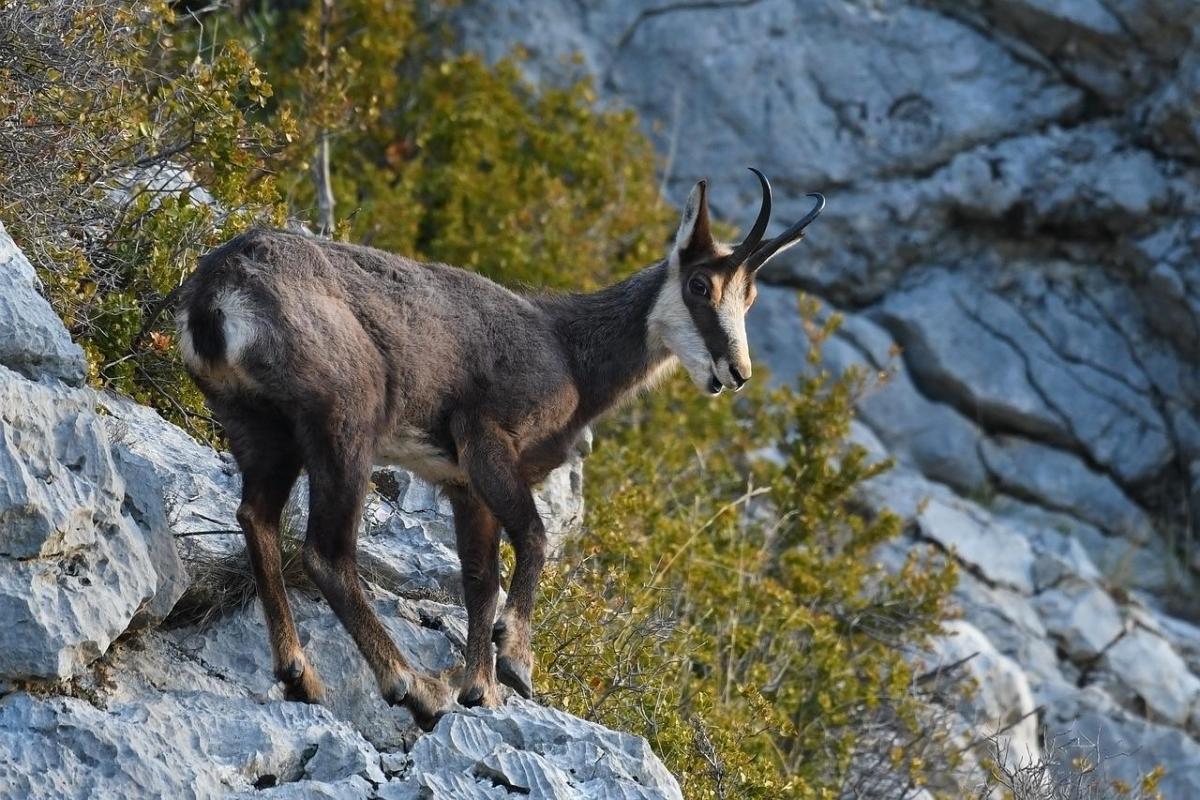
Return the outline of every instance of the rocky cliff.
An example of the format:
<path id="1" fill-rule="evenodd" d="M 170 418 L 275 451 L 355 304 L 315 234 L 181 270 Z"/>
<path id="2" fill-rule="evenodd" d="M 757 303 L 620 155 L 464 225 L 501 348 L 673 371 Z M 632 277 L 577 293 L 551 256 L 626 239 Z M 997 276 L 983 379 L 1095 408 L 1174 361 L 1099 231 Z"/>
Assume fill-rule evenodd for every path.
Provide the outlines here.
<path id="1" fill-rule="evenodd" d="M 1200 605 L 1195 544 L 1200 494 L 1200 9 L 1192 0 L 707 0 L 634 4 L 596 0 L 467 3 L 456 14 L 466 45 L 498 56 L 523 43 L 530 75 L 543 82 L 594 74 L 604 100 L 637 108 L 665 158 L 667 195 L 679 201 L 697 175 L 712 178 L 714 208 L 729 220 L 744 220 L 758 201 L 744 165 L 760 165 L 775 179 L 778 224 L 805 211 L 804 191 L 825 191 L 830 205 L 804 245 L 773 264 L 749 320 L 757 360 L 787 381 L 806 365 L 794 289 L 812 291 L 846 319 L 824 350 L 829 367 L 889 374 L 861 398 L 855 440 L 899 465 L 869 486 L 863 501 L 900 512 L 906 536 L 880 555 L 897 560 L 915 548 L 951 553 L 964 568 L 957 594 L 963 614 L 929 658 L 951 664 L 966 657 L 980 690 L 960 711 L 982 730 L 1003 730 L 1016 760 L 1035 757 L 1043 735 L 1096 741 L 1114 773 L 1130 779 L 1162 764 L 1166 798 L 1200 797 Z M 83 356 L 38 294 L 34 273 L 6 235 L 0 234 L 0 621 L 0 797 L 212 796 L 489 797 L 525 792 L 550 797 L 678 797 L 678 787 L 642 741 L 515 699 L 503 711 L 454 713 L 417 744 L 405 712 L 383 706 L 352 644 L 323 605 L 298 590 L 294 603 L 305 644 L 333 689 L 328 709 L 278 702 L 257 607 L 207 617 L 197 610 L 221 601 L 223 563 L 235 550 L 236 469 L 142 407 L 85 389 Z M 384 471 L 364 519 L 362 546 L 374 600 L 404 652 L 425 669 L 452 675 L 459 662 L 465 615 L 453 602 L 457 572 L 446 511 L 430 490 L 401 472 Z M 578 466 L 558 473 L 542 502 L 561 529 L 578 515 Z"/>
<path id="2" fill-rule="evenodd" d="M 697 176 L 710 177 L 714 209 L 731 221 L 748 220 L 757 206 L 757 188 L 744 166 L 761 166 L 775 182 L 777 227 L 807 210 L 806 191 L 823 191 L 830 205 L 803 245 L 768 267 L 771 284 L 748 317 L 756 358 L 786 381 L 804 367 L 804 332 L 796 313 L 795 286 L 813 292 L 846 317 L 825 353 L 829 366 L 892 373 L 859 402 L 858 440 L 899 466 L 873 486 L 867 501 L 898 510 L 909 521 L 902 551 L 930 547 L 953 553 L 964 569 L 958 596 L 965 616 L 954 652 L 979 651 L 976 674 L 987 686 L 1010 686 L 1014 666 L 1023 686 L 993 694 L 998 727 L 1031 713 L 1014 753 L 1031 755 L 1041 733 L 1099 740 L 1104 753 L 1133 752 L 1111 766 L 1126 779 L 1163 764 L 1165 797 L 1200 797 L 1200 596 L 1196 588 L 1200 481 L 1200 6 L 1189 0 L 745 0 L 632 4 L 601 0 L 468 3 L 456 17 L 467 46 L 498 57 L 520 43 L 530 56 L 524 68 L 538 82 L 594 75 L 604 101 L 635 107 L 665 158 L 667 195 L 679 202 Z"/>
<path id="3" fill-rule="evenodd" d="M 261 797 L 294 798 L 492 798 L 520 794 L 550 798 L 679 798 L 679 786 L 644 741 L 514 697 L 503 710 L 454 712 L 420 740 L 406 711 L 386 706 L 353 643 L 326 606 L 300 588 L 292 600 L 303 643 L 327 681 L 330 702 L 324 708 L 282 701 L 273 677 L 261 609 L 237 602 L 246 577 L 234 515 L 238 497 L 238 473 L 229 458 L 201 445 L 148 409 L 84 387 L 85 360 L 40 294 L 30 265 L 0 226 L 0 798 Z M 453 679 L 461 666 L 467 616 L 455 600 L 459 581 L 449 510 L 428 487 L 398 469 L 377 473 L 362 532 L 363 570 L 374 604 L 403 652 L 417 667 Z M 543 487 L 539 502 L 559 535 L 581 516 L 579 460 L 565 466 Z"/>

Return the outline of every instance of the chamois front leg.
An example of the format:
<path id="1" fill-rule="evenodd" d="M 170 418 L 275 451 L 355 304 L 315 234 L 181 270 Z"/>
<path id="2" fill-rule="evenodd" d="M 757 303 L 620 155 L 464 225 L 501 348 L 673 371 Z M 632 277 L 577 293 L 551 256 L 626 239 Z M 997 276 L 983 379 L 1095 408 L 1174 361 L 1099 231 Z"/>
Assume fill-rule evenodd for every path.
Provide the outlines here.
<path id="1" fill-rule="evenodd" d="M 491 633 L 496 614 L 499 588 L 499 544 L 500 522 L 479 498 L 466 489 L 449 492 L 454 514 L 457 548 L 460 560 L 465 605 L 468 615 L 468 629 L 465 656 L 466 664 L 458 701 L 466 707 L 480 706 L 495 707 L 501 704 L 495 685 L 494 658 Z"/>
<path id="2" fill-rule="evenodd" d="M 527 699 L 533 696 L 532 674 L 531 621 L 536 587 L 545 563 L 546 541 L 544 525 L 536 509 L 531 489 L 519 474 L 517 454 L 510 437 L 501 427 L 481 418 L 467 419 L 465 415 L 457 427 L 460 461 L 466 471 L 473 491 L 501 523 L 512 541 L 516 558 L 505 609 L 492 632 L 498 648 L 496 676 Z"/>
<path id="3" fill-rule="evenodd" d="M 498 647 L 496 671 L 499 680 L 528 699 L 533 698 L 531 634 L 533 605 L 539 580 L 545 563 L 546 538 L 544 525 L 534 506 L 532 495 L 528 487 L 523 486 L 520 510 L 513 514 L 513 527 L 505 523 L 514 547 L 516 558 L 505 608 L 493 629 L 493 637 Z"/>

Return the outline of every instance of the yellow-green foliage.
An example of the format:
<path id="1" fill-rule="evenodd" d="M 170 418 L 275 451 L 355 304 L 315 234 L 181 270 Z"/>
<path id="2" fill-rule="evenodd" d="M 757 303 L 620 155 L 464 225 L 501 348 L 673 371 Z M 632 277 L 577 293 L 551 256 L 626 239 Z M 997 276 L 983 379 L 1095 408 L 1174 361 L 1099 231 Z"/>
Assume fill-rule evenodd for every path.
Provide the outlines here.
<path id="1" fill-rule="evenodd" d="M 817 374 L 795 390 L 767 392 L 759 379 L 733 402 L 701 398 L 686 379 L 673 382 L 603 426 L 587 469 L 587 531 L 543 588 L 543 614 L 539 629 L 540 680 L 555 703 L 572 712 L 645 735 L 683 782 L 686 797 L 838 797 L 856 751 L 883 747 L 900 775 L 921 782 L 927 760 L 944 769 L 946 754 L 925 722 L 903 651 L 924 641 L 944 618 L 953 570 L 912 561 L 894 575 L 876 565 L 872 550 L 898 533 L 898 519 L 887 513 L 868 519 L 853 509 L 854 488 L 887 466 L 870 462 L 860 448 L 845 446 L 855 382 Z"/>
<path id="2" fill-rule="evenodd" d="M 387 198 L 388 203 L 354 226 L 367 236 L 378 227 L 380 242 L 472 268 L 503 282 L 588 289 L 661 258 L 670 216 L 659 201 L 650 149 L 630 113 L 594 111 L 595 98 L 588 82 L 535 92 L 520 78 L 516 62 L 506 60 L 490 68 L 470 54 L 426 68 L 414 88 L 414 101 L 403 117 L 419 157 L 395 164 L 396 185 L 403 189 Z M 383 227 L 397 215 L 408 224 L 385 234 Z"/>
<path id="3" fill-rule="evenodd" d="M 311 170 L 321 132 L 330 138 L 332 182 L 340 235 L 387 249 L 465 266 L 509 284 L 581 288 L 601 283 L 658 259 L 667 233 L 667 214 L 658 197 L 652 152 L 630 112 L 598 110 L 590 83 L 535 90 L 521 76 L 516 58 L 488 66 L 475 55 L 446 52 L 437 33 L 421 34 L 409 2 L 338 0 L 329 11 L 318 1 L 289 12 L 263 12 L 243 19 L 240 35 L 275 79 L 274 109 L 303 121 L 306 131 L 289 150 L 283 172 L 292 207 L 311 211 L 315 204 Z"/>
<path id="4" fill-rule="evenodd" d="M 263 106 L 272 92 L 261 71 L 237 42 L 218 45 L 181 27 L 169 5 L 159 0 L 132 6 L 88 0 L 11 0 L 0 5 L 0 138 L 0 216 L 39 268 L 54 306 L 89 356 L 93 381 L 120 388 L 206 433 L 198 397 L 171 356 L 169 335 L 139 337 L 148 310 L 180 282 L 202 252 L 257 219 L 283 221 L 283 211 L 266 164 L 290 135 L 288 128 L 249 119 L 248 110 Z M 186 168 L 194 182 L 178 181 L 181 192 L 153 191 L 154 181 L 178 167 Z M 218 208 L 195 201 L 200 186 L 214 197 Z"/>

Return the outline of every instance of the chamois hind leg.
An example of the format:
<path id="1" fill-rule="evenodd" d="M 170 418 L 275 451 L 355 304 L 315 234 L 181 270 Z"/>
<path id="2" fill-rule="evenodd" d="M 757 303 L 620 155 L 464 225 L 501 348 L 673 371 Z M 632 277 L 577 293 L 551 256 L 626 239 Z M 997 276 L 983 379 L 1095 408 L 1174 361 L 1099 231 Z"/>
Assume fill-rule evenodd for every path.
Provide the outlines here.
<path id="1" fill-rule="evenodd" d="M 491 634 L 496 615 L 499 585 L 499 522 L 482 501 L 468 490 L 454 490 L 449 493 L 454 513 L 457 548 L 460 560 L 465 604 L 468 615 L 468 629 L 465 653 L 466 664 L 458 701 L 465 706 L 495 707 L 501 703 L 495 687 L 494 657 Z"/>
<path id="2" fill-rule="evenodd" d="M 463 416 L 457 436 L 460 462 L 467 472 L 473 490 L 500 521 L 512 541 L 516 558 L 505 609 L 492 632 L 498 647 L 496 673 L 499 680 L 527 698 L 533 697 L 532 673 L 531 620 L 537 585 L 545 562 L 546 538 L 544 525 L 536 509 L 531 488 L 519 474 L 517 453 L 506 433 L 499 427 L 478 418 L 470 420 Z"/>
<path id="3" fill-rule="evenodd" d="M 277 417 L 243 406 L 236 408 L 227 404 L 222 415 L 232 448 L 243 474 L 242 500 L 237 512 L 237 518 L 244 534 L 257 592 L 264 611 L 272 650 L 275 676 L 284 684 L 286 699 L 314 703 L 320 703 L 325 694 L 320 678 L 303 653 L 288 602 L 281 563 L 279 526 L 282 512 L 301 467 L 299 456 L 286 424 Z"/>
<path id="4" fill-rule="evenodd" d="M 436 721 L 452 705 L 451 690 L 442 681 L 413 672 L 371 607 L 362 589 L 357 573 L 356 546 L 357 530 L 370 473 L 370 457 L 350 448 L 339 448 L 335 442 L 308 448 L 306 460 L 310 483 L 310 516 L 304 551 L 304 564 L 309 574 L 354 640 L 375 675 L 385 700 L 393 705 L 403 704 L 423 729 L 430 730 Z"/>

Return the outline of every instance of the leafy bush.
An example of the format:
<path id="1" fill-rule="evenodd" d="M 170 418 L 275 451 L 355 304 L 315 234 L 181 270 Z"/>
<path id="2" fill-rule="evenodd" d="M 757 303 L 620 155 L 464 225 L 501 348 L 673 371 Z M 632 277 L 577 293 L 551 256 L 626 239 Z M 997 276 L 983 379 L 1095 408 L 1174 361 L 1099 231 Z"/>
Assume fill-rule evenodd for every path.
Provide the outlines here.
<path id="1" fill-rule="evenodd" d="M 336 204 L 335 228 L 346 237 L 394 251 L 469 267 L 504 283 L 577 288 L 601 284 L 660 258 L 672 215 L 658 197 L 653 152 L 631 112 L 598 110 L 590 83 L 535 89 L 521 77 L 518 60 L 507 59 L 489 67 L 475 55 L 452 53 L 435 23 L 418 25 L 411 1 L 341 0 L 334 4 L 312 2 L 287 10 L 267 8 L 228 25 L 276 80 L 270 111 L 305 121 L 305 129 L 281 159 L 281 179 L 293 207 L 315 215 L 319 204 L 313 178 L 323 137 L 328 140 L 330 184 Z"/>
<path id="2" fill-rule="evenodd" d="M 264 105 L 272 90 L 242 47 L 185 35 L 168 4 L 157 0 L 132 7 L 93 0 L 11 0 L 0 5 L 0 216 L 40 270 L 55 308 L 88 354 L 94 382 L 120 387 L 141 401 L 152 403 L 199 432 L 210 433 L 198 399 L 171 355 L 168 336 L 140 337 L 146 316 L 186 274 L 201 252 L 259 218 L 283 221 L 267 162 L 290 133 L 249 119 L 248 110 Z"/>
<path id="3" fill-rule="evenodd" d="M 695 387 L 680 379 L 603 426 L 588 473 L 586 533 L 544 587 L 538 665 L 553 702 L 577 714 L 644 734 L 683 782 L 687 797 L 839 797 L 853 785 L 865 796 L 901 797 L 924 782 L 927 769 L 951 769 L 954 759 L 944 733 L 931 725 L 904 654 L 938 630 L 954 580 L 952 567 L 910 561 L 895 575 L 877 566 L 871 552 L 899 532 L 899 520 L 890 512 L 869 518 L 855 510 L 854 489 L 888 466 L 869 462 L 863 449 L 846 445 L 856 379 L 834 380 L 818 371 L 795 390 L 767 392 L 759 379 L 731 405 L 695 398 Z M 882 746 L 886 769 L 866 776 L 857 765 Z"/>

